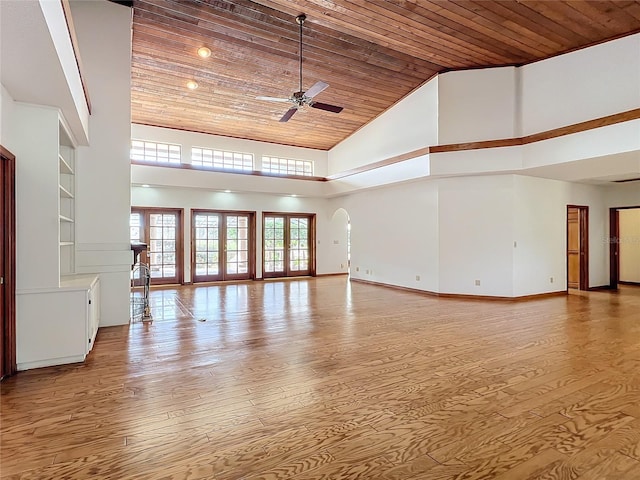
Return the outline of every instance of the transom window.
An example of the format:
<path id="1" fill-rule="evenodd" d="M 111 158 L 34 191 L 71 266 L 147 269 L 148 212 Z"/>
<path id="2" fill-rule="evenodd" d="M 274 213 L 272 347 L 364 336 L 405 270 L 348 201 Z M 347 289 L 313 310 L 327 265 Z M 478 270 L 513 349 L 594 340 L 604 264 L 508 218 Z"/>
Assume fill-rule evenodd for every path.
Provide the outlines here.
<path id="1" fill-rule="evenodd" d="M 253 171 L 253 155 L 245 153 L 233 152 L 194 147 L 192 149 L 192 164 L 219 169 L 231 170 Z"/>
<path id="2" fill-rule="evenodd" d="M 288 175 L 292 175 L 313 176 L 313 161 L 286 159 L 267 156 L 262 156 L 262 171 L 272 173 Z"/>
<path id="3" fill-rule="evenodd" d="M 130 159 L 136 161 L 177 164 L 181 162 L 181 145 L 152 142 L 137 140 L 132 140 L 131 146 Z"/>

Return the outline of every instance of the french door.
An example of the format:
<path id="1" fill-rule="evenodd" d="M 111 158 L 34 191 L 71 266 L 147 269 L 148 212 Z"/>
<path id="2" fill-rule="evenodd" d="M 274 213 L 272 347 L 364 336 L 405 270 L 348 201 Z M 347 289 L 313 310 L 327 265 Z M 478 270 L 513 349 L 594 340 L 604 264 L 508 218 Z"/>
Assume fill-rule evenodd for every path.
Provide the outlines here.
<path id="1" fill-rule="evenodd" d="M 193 283 L 198 282 L 250 279 L 255 278 L 255 214 L 251 212 L 233 212 L 193 209 L 192 214 L 192 271 Z"/>
<path id="2" fill-rule="evenodd" d="M 315 275 L 315 256 L 314 252 L 315 234 L 315 215 L 301 214 L 291 214 L 265 213 L 263 217 L 263 274 L 265 278 L 289 276 Z"/>
<path id="3" fill-rule="evenodd" d="M 144 208 L 133 207 L 131 211 L 130 222 L 130 236 L 132 242 L 141 242 L 147 244 L 148 249 L 140 254 L 140 262 L 149 265 L 152 284 L 182 284 L 182 265 L 183 252 L 182 245 L 182 209 Z"/>

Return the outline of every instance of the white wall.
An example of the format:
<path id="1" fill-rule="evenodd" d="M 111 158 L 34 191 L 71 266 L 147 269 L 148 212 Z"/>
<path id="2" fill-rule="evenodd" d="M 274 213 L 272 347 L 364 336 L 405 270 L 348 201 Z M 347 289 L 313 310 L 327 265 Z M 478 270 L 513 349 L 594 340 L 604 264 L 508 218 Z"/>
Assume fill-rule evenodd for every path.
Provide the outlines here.
<path id="1" fill-rule="evenodd" d="M 513 274 L 514 296 L 522 296 L 540 293 L 560 291 L 567 289 L 566 252 L 566 217 L 567 205 L 589 206 L 589 287 L 608 285 L 608 245 L 605 241 L 608 225 L 608 213 L 604 201 L 604 188 L 599 186 L 578 184 L 525 176 L 514 176 L 514 270 Z"/>
<path id="2" fill-rule="evenodd" d="M 619 211 L 619 227 L 620 237 L 619 252 L 620 264 L 619 281 L 626 282 L 640 283 L 640 208 L 634 209 L 625 209 Z"/>
<path id="3" fill-rule="evenodd" d="M 513 179 L 512 175 L 498 176 L 464 177 L 439 180 L 439 192 L 440 292 L 474 295 L 513 296 L 512 270 L 513 266 L 513 198 L 514 194 Z M 476 280 L 480 280 L 480 285 L 476 285 Z"/>
<path id="4" fill-rule="evenodd" d="M 331 203 L 334 208 L 344 208 L 350 217 L 351 225 L 351 274 L 353 278 L 401 286 L 434 292 L 438 290 L 438 257 L 439 253 L 438 228 L 438 191 L 436 182 L 417 181 L 357 193 L 333 199 Z M 416 280 L 416 275 L 420 276 L 420 280 Z"/>
<path id="5" fill-rule="evenodd" d="M 151 165 L 131 165 L 131 180 L 133 185 L 145 185 L 185 188 L 200 188 L 208 190 L 243 192 L 257 192 L 261 193 L 312 196 L 322 196 L 327 183 L 321 181 L 286 178 L 270 176 L 246 175 L 207 170 L 200 170 Z"/>
<path id="6" fill-rule="evenodd" d="M 606 187 L 606 205 L 609 207 L 619 207 L 640 206 L 640 181 L 634 181 L 636 182 L 631 182 L 614 185 L 610 185 Z"/>
<path id="7" fill-rule="evenodd" d="M 640 33 L 527 65 L 522 67 L 522 134 L 527 135 L 618 113 L 640 107 Z"/>
<path id="8" fill-rule="evenodd" d="M 244 153 L 252 153 L 254 157 L 254 166 L 255 170 L 261 170 L 261 159 L 263 155 L 298 160 L 309 160 L 314 162 L 314 176 L 327 176 L 327 151 L 290 146 L 228 137 L 154 127 L 135 124 L 131 124 L 131 139 L 171 143 L 181 145 L 182 163 L 191 163 L 191 153 L 192 147 L 199 147 Z"/>
<path id="9" fill-rule="evenodd" d="M 308 213 L 316 215 L 316 274 L 346 273 L 346 265 L 341 268 L 344 259 L 339 253 L 342 243 L 334 244 L 331 225 L 334 212 L 330 207 L 326 199 L 306 198 L 277 195 L 234 193 L 228 193 L 195 189 L 158 187 L 154 188 L 132 187 L 132 205 L 142 207 L 184 208 L 184 262 L 185 270 L 184 281 L 191 281 L 190 258 L 191 208 L 204 209 L 250 211 L 256 212 L 256 277 L 262 278 L 262 212 Z"/>
<path id="10" fill-rule="evenodd" d="M 438 78 L 435 77 L 417 89 L 378 117 L 330 150 L 328 156 L 329 163 L 328 168 L 330 175 L 419 149 L 437 143 L 438 135 Z"/>
<path id="11" fill-rule="evenodd" d="M 3 116 L 2 145 L 16 155 L 16 290 L 58 287 L 60 278 L 59 259 L 58 166 L 58 143 L 59 113 L 57 109 L 13 102 L 9 94 L 3 88 Z"/>
<path id="12" fill-rule="evenodd" d="M 130 183 L 130 92 L 131 10 L 127 7 L 104 1 L 100 2 L 71 2 L 74 21 L 93 109 L 90 121 L 90 146 L 77 148 L 76 239 L 77 247 L 76 268 L 79 273 L 101 273 L 101 326 L 129 323 L 129 276 L 132 257 L 129 239 Z"/>
<path id="13" fill-rule="evenodd" d="M 469 142 L 516 137 L 516 117 L 517 79 L 518 68 L 512 67 L 503 67 L 452 72 L 444 73 L 438 77 L 438 144 L 445 144 Z"/>

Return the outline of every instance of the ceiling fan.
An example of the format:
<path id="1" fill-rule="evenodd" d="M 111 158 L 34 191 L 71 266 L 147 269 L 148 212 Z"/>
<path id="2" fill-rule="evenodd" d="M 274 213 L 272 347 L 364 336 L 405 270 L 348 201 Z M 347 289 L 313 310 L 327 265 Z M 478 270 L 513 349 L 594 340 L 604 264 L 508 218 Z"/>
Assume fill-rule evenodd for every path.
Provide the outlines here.
<path id="1" fill-rule="evenodd" d="M 286 122 L 300 109 L 306 105 L 318 109 L 334 113 L 340 113 L 343 109 L 343 107 L 328 104 L 315 101 L 313 98 L 330 86 L 326 83 L 321 81 L 317 82 L 305 92 L 302 89 L 302 72 L 303 52 L 302 54 L 303 44 L 302 40 L 303 32 L 303 25 L 306 19 L 306 15 L 302 14 L 296 17 L 296 21 L 299 26 L 300 37 L 299 42 L 299 91 L 293 93 L 291 97 L 287 98 L 281 98 L 260 96 L 255 98 L 262 100 L 274 102 L 289 103 L 294 105 L 281 117 L 280 122 Z"/>

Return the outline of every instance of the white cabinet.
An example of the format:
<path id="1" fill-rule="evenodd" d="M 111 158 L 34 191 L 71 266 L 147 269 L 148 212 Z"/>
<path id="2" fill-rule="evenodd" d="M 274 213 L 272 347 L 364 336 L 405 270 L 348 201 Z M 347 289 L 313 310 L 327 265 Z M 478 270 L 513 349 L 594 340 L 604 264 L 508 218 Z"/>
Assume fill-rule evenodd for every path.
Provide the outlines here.
<path id="1" fill-rule="evenodd" d="M 98 275 L 75 275 L 62 279 L 59 288 L 17 292 L 16 301 L 17 312 L 22 321 L 18 323 L 16 333 L 18 370 L 28 369 L 83 361 L 93 347 L 100 320 L 100 280 Z"/>

